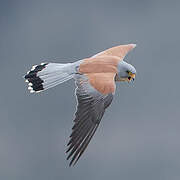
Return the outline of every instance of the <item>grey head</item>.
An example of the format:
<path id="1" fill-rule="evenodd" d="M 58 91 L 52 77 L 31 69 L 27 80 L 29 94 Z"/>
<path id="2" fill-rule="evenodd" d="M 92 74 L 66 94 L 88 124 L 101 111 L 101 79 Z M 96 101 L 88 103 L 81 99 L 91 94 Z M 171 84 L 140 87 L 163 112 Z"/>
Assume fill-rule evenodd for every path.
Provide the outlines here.
<path id="1" fill-rule="evenodd" d="M 130 82 L 132 80 L 134 81 L 136 73 L 136 69 L 130 64 L 124 61 L 120 61 L 118 64 L 118 72 L 115 78 L 115 81 L 126 81 Z"/>

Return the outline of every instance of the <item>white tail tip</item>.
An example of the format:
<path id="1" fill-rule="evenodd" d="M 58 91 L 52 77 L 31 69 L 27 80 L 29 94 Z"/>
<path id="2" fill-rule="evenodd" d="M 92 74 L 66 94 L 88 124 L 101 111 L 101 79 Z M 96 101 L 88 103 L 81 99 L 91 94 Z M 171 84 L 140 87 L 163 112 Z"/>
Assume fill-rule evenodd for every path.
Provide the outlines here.
<path id="1" fill-rule="evenodd" d="M 29 85 L 28 90 L 32 90 L 34 89 L 30 86 Z"/>

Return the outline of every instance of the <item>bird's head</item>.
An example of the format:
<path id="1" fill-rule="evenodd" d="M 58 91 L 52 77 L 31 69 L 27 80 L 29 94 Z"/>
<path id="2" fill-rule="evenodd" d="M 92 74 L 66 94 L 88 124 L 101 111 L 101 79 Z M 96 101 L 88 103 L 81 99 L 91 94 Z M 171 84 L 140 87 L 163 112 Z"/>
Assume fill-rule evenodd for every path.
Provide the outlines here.
<path id="1" fill-rule="evenodd" d="M 116 74 L 115 81 L 125 81 L 129 82 L 133 80 L 134 81 L 136 74 L 136 70 L 132 65 L 127 63 L 128 62 L 122 61 L 121 60 L 118 64 L 118 73 Z"/>

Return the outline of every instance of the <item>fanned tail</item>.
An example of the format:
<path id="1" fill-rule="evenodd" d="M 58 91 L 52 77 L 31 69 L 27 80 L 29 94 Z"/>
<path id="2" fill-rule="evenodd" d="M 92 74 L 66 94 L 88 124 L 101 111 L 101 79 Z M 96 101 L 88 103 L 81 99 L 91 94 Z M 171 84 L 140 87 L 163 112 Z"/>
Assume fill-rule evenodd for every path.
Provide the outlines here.
<path id="1" fill-rule="evenodd" d="M 63 64 L 57 63 L 41 63 L 40 65 L 36 65 L 32 66 L 31 70 L 28 72 L 27 73 L 24 77 L 25 78 L 27 83 L 28 83 L 28 88 L 30 91 L 30 93 L 38 92 L 49 89 L 50 88 L 69 80 L 74 77 L 74 70 L 72 64 L 72 63 Z"/>

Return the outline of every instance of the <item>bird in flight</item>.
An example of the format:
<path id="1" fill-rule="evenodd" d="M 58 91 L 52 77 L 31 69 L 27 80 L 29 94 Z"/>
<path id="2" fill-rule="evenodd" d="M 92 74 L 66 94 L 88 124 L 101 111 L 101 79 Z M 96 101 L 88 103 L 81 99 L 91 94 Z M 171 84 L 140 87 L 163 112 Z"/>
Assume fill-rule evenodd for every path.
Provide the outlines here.
<path id="1" fill-rule="evenodd" d="M 135 79 L 136 71 L 134 67 L 123 60 L 126 54 L 131 50 L 137 46 L 134 44 L 128 44 L 126 45 L 121 45 L 108 49 L 97 54 L 89 58 L 87 58 L 71 63 L 42 63 L 39 65 L 34 65 L 30 71 L 24 76 L 25 80 L 28 84 L 28 88 L 30 91 L 30 93 L 37 93 L 48 89 L 71 79 L 74 79 L 76 86 L 75 93 L 77 101 L 77 108 L 75 113 L 74 124 L 72 128 L 72 132 L 70 136 L 66 153 L 68 154 L 67 159 L 71 159 L 69 165 L 75 165 L 87 147 L 96 130 L 98 127 L 106 109 L 112 102 L 116 87 L 116 82 L 125 81 L 129 82 Z"/>

